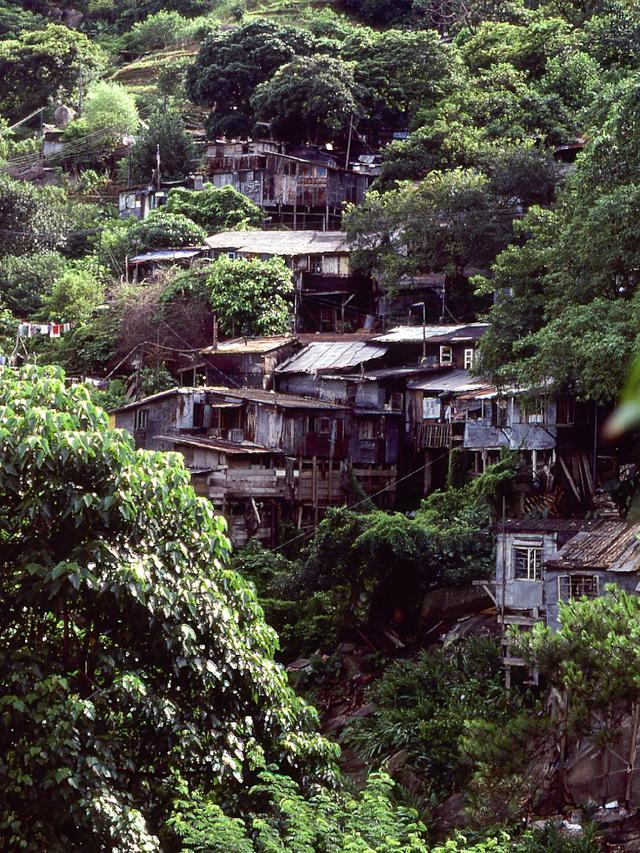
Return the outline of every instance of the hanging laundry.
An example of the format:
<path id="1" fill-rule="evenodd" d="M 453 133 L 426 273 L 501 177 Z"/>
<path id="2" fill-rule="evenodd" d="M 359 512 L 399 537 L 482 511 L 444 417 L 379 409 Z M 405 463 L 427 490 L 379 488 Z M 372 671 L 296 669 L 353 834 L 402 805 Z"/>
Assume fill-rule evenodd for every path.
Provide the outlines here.
<path id="1" fill-rule="evenodd" d="M 61 334 L 62 324 L 52 324 L 50 329 L 50 333 L 49 333 L 51 338 L 59 338 Z"/>
<path id="2" fill-rule="evenodd" d="M 50 325 L 48 324 L 40 324 L 39 329 L 41 335 L 48 335 L 50 330 Z"/>
<path id="3" fill-rule="evenodd" d="M 23 337 L 28 335 L 29 328 L 29 324 L 25 323 L 20 323 L 18 327 L 18 335 L 19 337 Z"/>

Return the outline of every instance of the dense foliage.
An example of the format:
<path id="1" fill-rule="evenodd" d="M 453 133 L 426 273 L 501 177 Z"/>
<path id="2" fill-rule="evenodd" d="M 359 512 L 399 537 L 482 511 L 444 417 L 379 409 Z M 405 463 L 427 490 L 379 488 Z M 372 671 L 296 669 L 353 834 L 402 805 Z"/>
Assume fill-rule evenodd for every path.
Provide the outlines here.
<path id="1" fill-rule="evenodd" d="M 222 787 L 228 796 L 264 762 L 274 762 L 304 781 L 330 777 L 333 748 L 315 733 L 315 712 L 294 695 L 272 657 L 277 645 L 275 634 L 265 624 L 254 593 L 240 577 L 224 567 L 229 549 L 222 524 L 206 502 L 195 497 L 178 457 L 135 452 L 130 437 L 107 429 L 107 416 L 93 405 L 81 385 L 66 389 L 61 374 L 30 369 L 17 376 L 4 375 L 0 390 L 2 624 L 0 774 L 3 806 L 0 827 L 4 847 L 34 850 L 102 846 L 133 850 L 157 850 L 154 834 L 174 799 L 177 775 L 208 791 Z"/>

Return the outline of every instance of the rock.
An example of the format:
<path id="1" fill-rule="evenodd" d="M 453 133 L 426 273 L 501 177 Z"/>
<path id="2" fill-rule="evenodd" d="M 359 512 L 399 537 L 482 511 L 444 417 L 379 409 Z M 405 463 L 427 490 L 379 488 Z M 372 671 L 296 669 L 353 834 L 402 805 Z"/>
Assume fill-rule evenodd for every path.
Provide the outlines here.
<path id="1" fill-rule="evenodd" d="M 401 749 L 389 758 L 386 765 L 387 772 L 393 777 L 404 765 L 408 759 L 410 753 L 405 749 Z"/>

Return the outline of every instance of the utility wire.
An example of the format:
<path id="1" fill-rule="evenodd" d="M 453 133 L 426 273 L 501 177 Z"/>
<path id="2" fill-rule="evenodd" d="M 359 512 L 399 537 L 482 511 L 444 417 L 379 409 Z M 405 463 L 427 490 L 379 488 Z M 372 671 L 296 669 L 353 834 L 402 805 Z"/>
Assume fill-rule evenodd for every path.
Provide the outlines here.
<path id="1" fill-rule="evenodd" d="M 417 468 L 400 478 L 395 480 L 377 492 L 362 499 L 354 504 L 346 505 L 345 509 L 354 509 L 370 501 L 374 498 L 382 494 L 418 473 L 430 467 L 440 460 L 446 457 L 449 453 L 444 453 L 434 459 Z M 317 527 L 312 530 L 304 532 L 281 544 L 271 549 L 274 553 L 285 547 L 302 538 L 310 538 L 315 534 Z"/>

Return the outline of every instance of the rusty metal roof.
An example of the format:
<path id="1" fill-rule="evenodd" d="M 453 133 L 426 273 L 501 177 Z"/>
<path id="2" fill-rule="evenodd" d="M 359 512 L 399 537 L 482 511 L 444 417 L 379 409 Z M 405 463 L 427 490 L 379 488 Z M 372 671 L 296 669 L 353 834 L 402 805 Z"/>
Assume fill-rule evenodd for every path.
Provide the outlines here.
<path id="1" fill-rule="evenodd" d="M 165 441 L 174 445 L 194 447 L 200 449 L 211 450 L 221 452 L 232 455 L 261 454 L 274 454 L 283 453 L 283 451 L 265 447 L 249 442 L 233 442 L 215 437 L 203 436 L 187 436 L 183 435 L 171 436 L 158 435 L 153 437 L 157 440 Z"/>
<path id="2" fill-rule="evenodd" d="M 577 533 L 558 553 L 557 557 L 546 565 L 555 569 L 590 569 L 626 573 L 640 571 L 640 523 L 629 524 L 625 521 L 602 521 L 590 530 Z"/>
<path id="3" fill-rule="evenodd" d="M 221 342 L 216 347 L 212 346 L 204 348 L 199 351 L 204 355 L 235 355 L 268 353 L 279 348 L 296 342 L 297 338 L 293 336 L 280 335 L 280 336 L 259 337 L 237 338 Z"/>
<path id="4" fill-rule="evenodd" d="M 276 368 L 277 373 L 307 373 L 312 374 L 320 372 L 353 368 L 370 361 L 383 357 L 387 352 L 387 347 L 360 341 L 354 342 L 322 342 L 312 343 L 305 347 L 302 351 L 288 359 Z"/>
<path id="5" fill-rule="evenodd" d="M 230 250 L 243 254 L 293 256 L 317 254 L 348 254 L 350 251 L 345 232 L 327 232 L 303 230 L 286 231 L 247 230 L 249 231 L 228 231 L 212 235 L 205 240 L 206 244 L 210 249 Z"/>
<path id="6" fill-rule="evenodd" d="M 285 408 L 307 408 L 323 410 L 345 410 L 349 407 L 329 402 L 289 394 L 277 393 L 260 389 L 246 388 L 232 388 L 224 386 L 201 386 L 197 387 L 178 387 L 155 394 L 112 410 L 113 414 L 151 405 L 158 401 L 175 395 L 188 396 L 194 394 L 205 394 L 207 403 L 215 406 L 226 407 L 242 400 L 265 403 Z M 220 400 L 211 399 L 219 395 Z"/>
<path id="7" fill-rule="evenodd" d="M 498 534 L 503 532 L 508 533 L 577 533 L 592 529 L 600 524 L 602 520 L 592 519 L 588 520 L 580 518 L 540 518 L 531 517 L 527 518 L 507 519 L 503 522 L 496 522 L 493 528 Z"/>
<path id="8" fill-rule="evenodd" d="M 220 395 L 228 398 L 268 404 L 282 408 L 299 409 L 308 409 L 346 411 L 348 406 L 300 396 L 259 389 L 243 388 L 229 388 L 220 386 L 197 390 L 205 390 L 210 393 Z M 216 402 L 208 397 L 207 402 L 214 406 Z"/>

